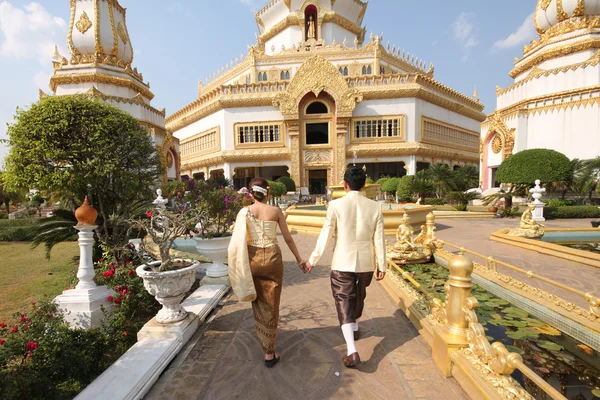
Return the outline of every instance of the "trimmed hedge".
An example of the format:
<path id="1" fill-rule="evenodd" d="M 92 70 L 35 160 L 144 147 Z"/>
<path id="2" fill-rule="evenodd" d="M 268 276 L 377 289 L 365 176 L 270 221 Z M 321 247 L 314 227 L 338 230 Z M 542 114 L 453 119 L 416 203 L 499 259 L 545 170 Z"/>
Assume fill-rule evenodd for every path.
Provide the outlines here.
<path id="1" fill-rule="evenodd" d="M 398 185 L 400 182 L 400 178 L 395 177 L 387 180 L 382 184 L 381 189 L 382 191 L 387 193 L 396 195 L 395 194 L 397 190 Z"/>
<path id="2" fill-rule="evenodd" d="M 569 181 L 573 174 L 571 162 L 565 155 L 556 151 L 548 149 L 529 149 L 517 153 L 504 160 L 498 169 L 496 177 L 497 181 L 505 183 L 533 185 L 536 179 L 540 179 L 544 183 L 564 181 Z"/>
<path id="3" fill-rule="evenodd" d="M 401 201 L 411 201 L 414 193 L 412 189 L 412 184 L 414 177 L 409 175 L 405 175 L 407 176 L 402 177 L 399 182 L 397 186 L 397 190 L 396 194 L 400 202 Z"/>
<path id="4" fill-rule="evenodd" d="M 557 207 L 574 206 L 577 204 L 576 201 L 572 200 L 544 200 L 543 202 L 545 203 L 547 207 Z"/>
<path id="5" fill-rule="evenodd" d="M 296 190 L 296 185 L 294 181 L 289 177 L 285 176 L 283 176 L 278 179 L 277 178 L 277 182 L 282 183 L 286 186 L 287 190 L 287 192 L 295 192 Z"/>
<path id="6" fill-rule="evenodd" d="M 39 220 L 33 219 L 13 219 L 15 220 L 0 219 L 0 242 L 25 242 L 32 241 L 35 234 L 33 227 L 39 224 Z"/>
<path id="7" fill-rule="evenodd" d="M 544 207 L 544 217 L 548 219 L 567 219 L 590 218 L 600 218 L 600 208 L 593 206 L 566 206 L 562 207 Z"/>

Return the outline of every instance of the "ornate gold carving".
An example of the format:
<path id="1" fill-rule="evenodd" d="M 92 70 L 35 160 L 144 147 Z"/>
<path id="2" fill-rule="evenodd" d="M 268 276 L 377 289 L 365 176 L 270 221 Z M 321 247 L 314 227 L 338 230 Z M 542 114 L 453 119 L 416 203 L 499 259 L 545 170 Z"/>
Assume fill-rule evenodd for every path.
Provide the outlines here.
<path id="1" fill-rule="evenodd" d="M 585 13 L 585 0 L 578 0 L 577 6 L 573 12 L 572 18 L 573 17 L 579 17 L 584 15 Z"/>
<path id="2" fill-rule="evenodd" d="M 540 0 L 540 7 L 545 11 L 547 10 L 552 0 Z"/>
<path id="3" fill-rule="evenodd" d="M 435 144 L 443 146 L 447 146 L 458 149 L 472 150 L 474 151 L 479 148 L 480 133 L 467 130 L 463 128 L 425 117 L 421 117 L 421 142 Z"/>
<path id="4" fill-rule="evenodd" d="M 173 154 L 172 156 L 171 152 L 168 152 L 167 155 L 166 163 L 166 167 L 169 169 L 173 167 L 174 163 Z"/>
<path id="5" fill-rule="evenodd" d="M 488 132 L 484 140 L 485 144 L 495 135 L 500 136 L 503 144 L 502 152 L 503 150 L 502 160 L 504 160 L 512 154 L 514 148 L 515 136 L 515 129 L 509 129 L 504 121 L 502 115 L 497 109 L 496 112 L 488 117 L 487 125 Z"/>
<path id="6" fill-rule="evenodd" d="M 491 146 L 493 153 L 496 154 L 500 153 L 502 150 L 503 145 L 501 136 L 500 135 L 496 135 L 493 140 Z"/>
<path id="7" fill-rule="evenodd" d="M 154 97 L 154 94 L 149 90 L 147 86 L 134 80 L 101 73 L 81 73 L 79 74 L 76 73 L 72 74 L 55 74 L 50 80 L 50 87 L 55 93 L 58 85 L 65 85 L 85 83 L 101 83 L 110 84 L 122 87 L 126 87 L 134 90 L 150 100 Z"/>
<path id="8" fill-rule="evenodd" d="M 600 40 L 595 38 L 567 44 L 559 47 L 553 48 L 536 56 L 532 57 L 526 61 L 522 60 L 518 60 L 518 62 L 523 61 L 521 65 L 516 65 L 514 69 L 508 74 L 513 78 L 530 69 L 534 66 L 551 59 L 590 49 L 596 49 L 600 48 Z M 598 25 L 600 28 L 600 19 L 598 19 L 599 24 Z"/>
<path id="9" fill-rule="evenodd" d="M 277 161 L 289 161 L 291 154 L 290 149 L 286 148 L 272 148 L 270 149 L 256 149 L 234 150 L 226 150 L 212 154 L 208 157 L 204 157 L 195 162 L 187 163 L 182 162 L 182 169 L 187 170 L 218 165 L 225 163 L 239 162 L 243 162 L 247 163 L 252 162 Z"/>
<path id="10" fill-rule="evenodd" d="M 540 34 L 540 39 L 534 40 L 528 45 L 524 46 L 524 55 L 539 47 L 556 43 L 567 39 L 561 36 L 578 30 L 586 30 L 578 35 L 570 35 L 568 41 L 581 36 L 587 35 L 589 30 L 600 27 L 600 17 L 596 16 L 585 16 L 583 17 L 577 17 L 565 20 L 550 28 L 546 31 Z M 519 61 L 518 57 L 517 60 L 515 63 Z"/>
<path id="11" fill-rule="evenodd" d="M 569 16 L 564 10 L 562 2 L 564 0 L 556 0 L 557 15 L 559 22 L 561 22 L 569 18 Z"/>
<path id="12" fill-rule="evenodd" d="M 110 2 L 108 5 L 109 9 L 109 16 L 111 27 L 113 38 L 113 47 L 110 53 L 110 55 L 114 57 L 118 57 L 118 34 L 115 26 L 114 13 L 113 6 Z"/>
<path id="13" fill-rule="evenodd" d="M 97 56 L 106 54 L 104 49 L 101 43 L 101 37 L 100 26 L 101 28 L 100 19 L 100 0 L 94 0 L 95 28 L 94 26 L 95 36 L 95 53 Z"/>
<path id="14" fill-rule="evenodd" d="M 88 16 L 86 12 L 84 11 L 81 15 L 79 20 L 78 21 L 75 25 L 75 26 L 78 30 L 80 33 L 84 34 L 92 27 L 92 23 Z"/>
<path id="15" fill-rule="evenodd" d="M 128 36 L 122 24 L 119 22 L 117 27 L 117 31 L 119 36 L 123 42 L 123 44 L 127 44 L 127 43 L 129 40 Z"/>
<path id="16" fill-rule="evenodd" d="M 323 165 L 327 164 L 328 165 L 333 162 L 333 154 L 331 150 L 304 150 L 304 163 L 311 165 Z"/>
<path id="17" fill-rule="evenodd" d="M 345 173 L 346 165 L 346 140 L 348 129 L 349 119 L 345 118 L 337 118 L 336 125 L 336 137 L 335 160 L 335 168 L 334 175 L 335 183 L 343 181 L 343 174 Z"/>
<path id="18" fill-rule="evenodd" d="M 390 156 L 405 156 L 416 155 L 426 157 L 446 159 L 468 163 L 479 163 L 479 153 L 477 150 L 473 151 L 468 151 L 424 143 L 408 142 L 403 143 L 395 143 L 391 147 L 389 143 L 359 144 L 350 144 L 346 149 L 346 157 L 353 158 L 355 151 L 358 157 L 363 157 L 368 158 Z"/>
<path id="19" fill-rule="evenodd" d="M 323 91 L 327 91 L 336 100 L 337 115 L 341 117 L 351 117 L 357 103 L 363 100 L 363 96 L 356 88 L 349 88 L 347 82 L 339 73 L 338 68 L 322 57 L 316 55 L 305 62 L 299 69 L 288 87 L 286 92 L 278 94 L 273 101 L 273 105 L 280 108 L 281 112 L 286 119 L 298 119 L 298 106 L 301 99 L 306 93 L 311 92 L 318 97 Z"/>
<path id="20" fill-rule="evenodd" d="M 141 94 L 136 95 L 132 98 L 119 97 L 105 94 L 100 91 L 93 86 L 85 93 L 85 94 L 91 97 L 101 99 L 107 102 L 129 104 L 134 104 L 142 107 L 163 118 L 165 117 L 166 111 L 165 109 L 159 110 L 153 107 L 145 101 Z"/>

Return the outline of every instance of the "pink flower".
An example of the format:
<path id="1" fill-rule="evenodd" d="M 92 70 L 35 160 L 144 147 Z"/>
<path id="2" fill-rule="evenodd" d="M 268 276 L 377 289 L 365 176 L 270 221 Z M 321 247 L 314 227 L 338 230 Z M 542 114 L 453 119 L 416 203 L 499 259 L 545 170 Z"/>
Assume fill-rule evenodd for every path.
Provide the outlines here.
<path id="1" fill-rule="evenodd" d="M 26 347 L 26 351 L 29 352 L 36 350 L 38 347 L 38 343 L 36 342 L 27 342 Z"/>
<path id="2" fill-rule="evenodd" d="M 99 262 L 103 262 L 104 260 L 104 259 L 102 256 L 99 260 Z"/>

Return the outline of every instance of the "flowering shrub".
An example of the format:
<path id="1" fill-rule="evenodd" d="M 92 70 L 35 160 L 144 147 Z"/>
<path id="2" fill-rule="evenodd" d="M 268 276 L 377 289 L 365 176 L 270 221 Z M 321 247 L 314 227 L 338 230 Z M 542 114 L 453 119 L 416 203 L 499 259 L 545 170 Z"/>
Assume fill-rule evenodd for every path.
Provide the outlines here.
<path id="1" fill-rule="evenodd" d="M 70 329 L 66 324 L 61 313 L 53 303 L 43 302 L 39 304 L 33 303 L 27 314 L 16 313 L 12 321 L 0 321 L 0 399 L 71 399 L 99 375 L 116 359 L 107 354 L 110 350 L 110 337 L 99 329 Z"/>
<path id="2" fill-rule="evenodd" d="M 195 229 L 199 236 L 207 239 L 226 236 L 230 234 L 230 229 L 235 220 L 238 213 L 244 206 L 250 202 L 249 195 L 243 195 L 238 193 L 231 187 L 218 186 L 214 183 L 202 181 L 188 180 L 184 182 L 185 186 L 185 194 L 179 193 L 179 200 L 195 208 L 198 212 L 196 217 L 197 223 Z"/>

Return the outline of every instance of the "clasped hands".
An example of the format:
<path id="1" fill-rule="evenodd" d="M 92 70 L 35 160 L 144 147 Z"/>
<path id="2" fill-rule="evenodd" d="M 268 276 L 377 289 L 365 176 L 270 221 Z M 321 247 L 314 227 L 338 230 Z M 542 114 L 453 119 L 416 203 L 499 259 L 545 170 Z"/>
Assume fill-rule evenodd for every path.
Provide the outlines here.
<path id="1" fill-rule="evenodd" d="M 305 274 L 310 273 L 312 270 L 313 266 L 307 261 L 303 261 L 298 263 L 298 265 L 303 272 Z M 381 281 L 385 278 L 386 272 L 378 270 L 377 270 L 375 274 L 375 277 L 377 281 Z"/>

